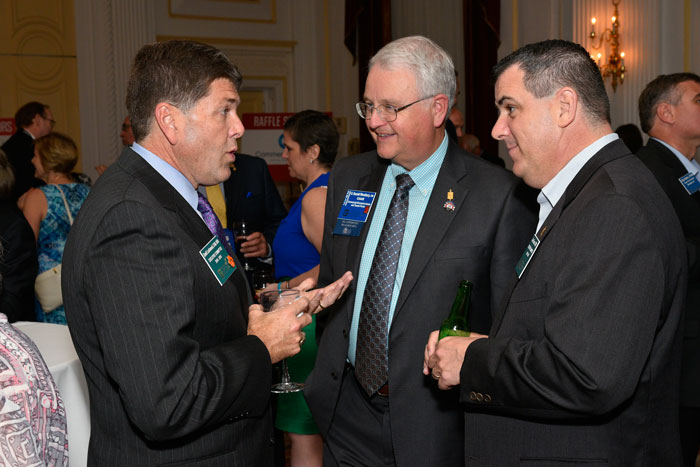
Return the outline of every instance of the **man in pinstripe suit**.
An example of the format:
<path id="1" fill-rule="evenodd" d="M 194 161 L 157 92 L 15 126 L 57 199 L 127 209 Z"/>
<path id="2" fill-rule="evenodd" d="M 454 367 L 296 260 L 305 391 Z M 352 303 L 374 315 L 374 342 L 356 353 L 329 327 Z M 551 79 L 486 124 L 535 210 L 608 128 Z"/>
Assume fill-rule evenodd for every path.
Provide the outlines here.
<path id="1" fill-rule="evenodd" d="M 252 297 L 239 267 L 226 279 L 216 278 L 203 256 L 204 246 L 217 240 L 203 220 L 208 217 L 196 190 L 197 186 L 217 184 L 229 177 L 229 164 L 235 159 L 236 141 L 245 131 L 236 113 L 241 78 L 237 69 L 219 50 L 189 41 L 174 41 L 144 46 L 135 57 L 127 93 L 127 105 L 136 142 L 101 176 L 76 219 L 66 246 L 63 261 L 63 290 L 70 331 L 87 378 L 90 395 L 92 432 L 89 450 L 89 465 L 180 465 L 215 466 L 272 464 L 271 427 L 269 396 L 272 363 L 298 352 L 303 335 L 300 329 L 312 320 L 300 311 L 316 311 L 321 294 L 328 306 L 343 287 L 301 300 L 276 312 L 263 314 L 259 306 L 249 307 Z M 232 253 L 230 260 L 239 263 Z"/>

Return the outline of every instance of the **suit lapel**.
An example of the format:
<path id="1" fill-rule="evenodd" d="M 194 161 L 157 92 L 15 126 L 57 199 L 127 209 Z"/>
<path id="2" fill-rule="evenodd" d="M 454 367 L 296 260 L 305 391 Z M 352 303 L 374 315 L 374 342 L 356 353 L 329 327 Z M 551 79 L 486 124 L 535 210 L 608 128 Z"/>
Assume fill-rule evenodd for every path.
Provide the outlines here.
<path id="1" fill-rule="evenodd" d="M 462 158 L 467 156 L 457 154 L 454 147 L 450 144 L 434 186 L 413 245 L 412 251 L 402 283 L 395 311 L 394 319 L 396 319 L 427 263 L 434 254 L 453 221 L 459 214 L 459 210 L 469 192 L 468 182 L 466 178 L 466 169 Z M 457 208 L 454 212 L 446 210 L 443 206 L 449 190 L 453 191 L 454 196 L 453 201 Z"/>
<path id="2" fill-rule="evenodd" d="M 540 242 L 538 249 L 542 247 L 543 242 L 551 231 L 563 212 L 576 197 L 594 174 L 604 165 L 623 156 L 631 156 L 629 150 L 621 140 L 615 140 L 604 147 L 584 165 L 565 190 L 564 194 L 554 207 L 537 233 Z M 500 310 L 495 316 L 489 335 L 495 335 L 499 329 L 512 294 L 520 282 L 514 270 L 511 282 L 501 302 Z M 527 268 L 523 273 L 523 278 L 528 272 Z"/>

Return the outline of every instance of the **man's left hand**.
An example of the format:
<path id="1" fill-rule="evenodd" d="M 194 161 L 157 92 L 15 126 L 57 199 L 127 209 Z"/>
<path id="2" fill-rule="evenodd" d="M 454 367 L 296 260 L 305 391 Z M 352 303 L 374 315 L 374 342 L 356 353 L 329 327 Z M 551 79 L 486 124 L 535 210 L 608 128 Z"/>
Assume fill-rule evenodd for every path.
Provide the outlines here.
<path id="1" fill-rule="evenodd" d="M 438 381 L 438 387 L 444 391 L 460 384 L 460 373 L 464 359 L 468 346 L 477 339 L 486 338 L 489 336 L 473 333 L 468 337 L 446 337 L 438 342 L 439 331 L 433 331 L 430 336 L 424 352 L 424 361 L 423 372 L 426 376 L 432 373 L 432 377 Z"/>
<path id="2" fill-rule="evenodd" d="M 268 244 L 264 236 L 261 232 L 255 232 L 246 236 L 244 241 L 240 244 L 240 249 L 239 253 L 248 258 L 264 258 L 268 257 Z"/>

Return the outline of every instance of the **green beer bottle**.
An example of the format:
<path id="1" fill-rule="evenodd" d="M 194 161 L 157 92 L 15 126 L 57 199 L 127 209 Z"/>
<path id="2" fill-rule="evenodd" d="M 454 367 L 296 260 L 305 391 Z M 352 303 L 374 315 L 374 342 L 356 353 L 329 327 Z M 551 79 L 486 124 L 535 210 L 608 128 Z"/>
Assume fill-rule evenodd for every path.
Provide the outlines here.
<path id="1" fill-rule="evenodd" d="M 470 281 L 462 280 L 460 284 L 456 297 L 454 301 L 448 318 L 444 320 L 440 328 L 439 339 L 448 336 L 470 336 L 470 330 L 467 318 L 470 306 L 470 298 L 473 285 Z"/>

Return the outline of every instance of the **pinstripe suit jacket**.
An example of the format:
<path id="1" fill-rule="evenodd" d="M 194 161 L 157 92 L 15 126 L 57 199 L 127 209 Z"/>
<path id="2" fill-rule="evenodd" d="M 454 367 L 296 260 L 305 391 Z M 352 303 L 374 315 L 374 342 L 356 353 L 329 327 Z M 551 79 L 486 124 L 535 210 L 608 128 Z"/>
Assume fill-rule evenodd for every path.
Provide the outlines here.
<path id="1" fill-rule="evenodd" d="M 89 451 L 89 464 L 102 466 L 181 465 L 214 466 L 271 464 L 269 393 L 271 362 L 264 344 L 255 336 L 247 336 L 247 310 L 251 295 L 239 269 L 221 287 L 198 252 L 213 237 L 201 219 L 169 183 L 128 147 L 118 161 L 101 176 L 76 218 L 65 248 L 63 263 L 63 291 L 69 328 L 87 378 L 90 397 L 92 430 Z"/>
<path id="2" fill-rule="evenodd" d="M 619 139 L 605 146 L 579 171 L 540 229 L 541 241 L 520 279 L 507 294 L 505 306 L 496 314 L 488 339 L 477 340 L 467 350 L 461 372 L 462 402 L 466 404 L 466 466 L 576 466 L 656 467 L 680 465 L 680 446 L 678 430 L 678 393 L 681 341 L 680 324 L 687 280 L 683 236 L 671 205 L 650 173 Z"/>

